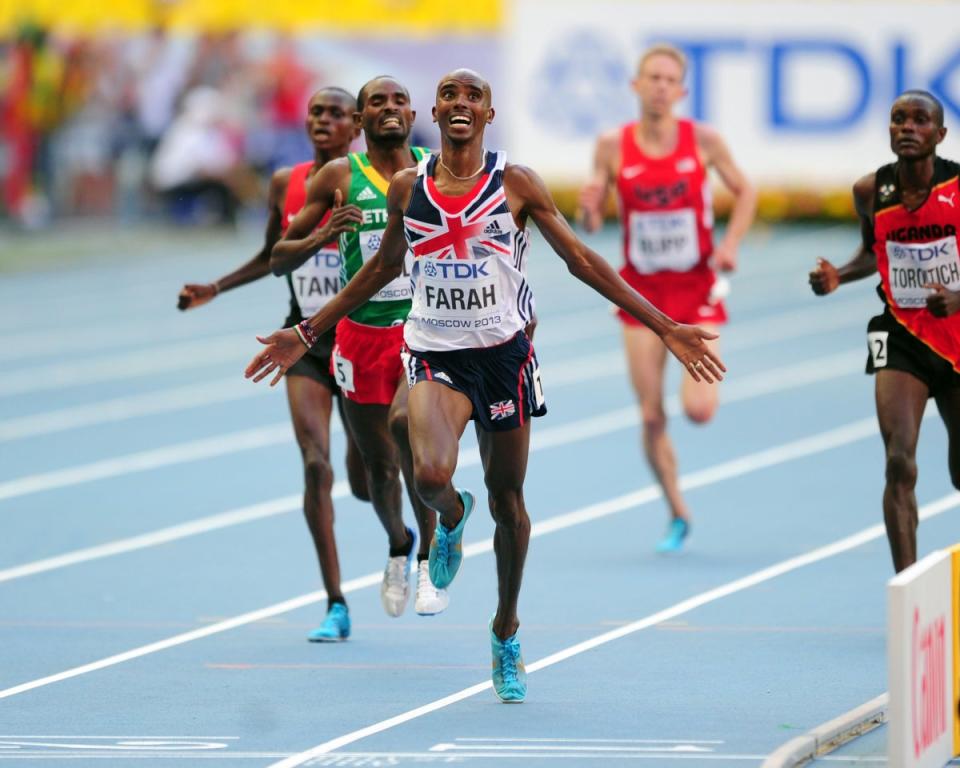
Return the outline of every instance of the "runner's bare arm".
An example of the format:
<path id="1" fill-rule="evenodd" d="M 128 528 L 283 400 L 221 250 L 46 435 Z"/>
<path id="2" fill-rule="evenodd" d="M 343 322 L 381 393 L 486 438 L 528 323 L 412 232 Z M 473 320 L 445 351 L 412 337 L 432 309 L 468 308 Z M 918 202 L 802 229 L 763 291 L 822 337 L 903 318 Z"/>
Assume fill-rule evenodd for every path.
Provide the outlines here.
<path id="1" fill-rule="evenodd" d="M 840 267 L 835 266 L 825 259 L 817 258 L 817 268 L 809 273 L 809 282 L 816 295 L 826 295 L 837 289 L 839 285 L 868 277 L 877 271 L 876 255 L 873 250 L 874 238 L 874 229 L 872 209 L 875 191 L 875 174 L 869 174 L 856 181 L 853 190 L 854 203 L 860 221 L 861 233 L 861 243 L 854 255 L 848 262 Z"/>
<path id="2" fill-rule="evenodd" d="M 696 129 L 698 145 L 703 153 L 707 166 L 715 169 L 723 183 L 734 196 L 734 203 L 723 239 L 718 245 L 714 254 L 714 261 L 716 268 L 722 271 L 733 271 L 737 265 L 737 251 L 742 240 L 752 224 L 756 213 L 757 201 L 756 190 L 734 160 L 725 142 L 718 132 L 709 126 L 697 124 Z"/>
<path id="3" fill-rule="evenodd" d="M 530 217 L 536 224 L 551 247 L 565 262 L 571 274 L 620 307 L 655 332 L 698 382 L 702 378 L 709 382 L 722 379 L 723 363 L 704 343 L 704 339 L 714 339 L 718 336 L 697 327 L 679 324 L 663 313 L 630 287 L 602 257 L 582 243 L 560 213 L 540 177 L 528 168 L 516 165 L 508 165 L 503 176 L 512 211 L 523 218 Z"/>
<path id="4" fill-rule="evenodd" d="M 270 273 L 270 250 L 280 237 L 283 203 L 290 175 L 290 168 L 281 168 L 272 175 L 268 195 L 268 216 L 265 232 L 264 245 L 256 255 L 236 270 L 209 284 L 185 284 L 178 297 L 178 309 L 182 310 L 193 309 L 209 302 L 220 293 L 260 279 Z"/>
<path id="5" fill-rule="evenodd" d="M 347 158 L 339 158 L 324 165 L 309 182 L 305 204 L 291 222 L 284 236 L 273 247 L 270 258 L 270 267 L 275 275 L 282 275 L 293 271 L 303 264 L 321 248 L 336 240 L 341 232 L 350 231 L 363 221 L 360 209 L 353 205 L 342 206 L 342 190 L 344 179 L 349 179 L 349 162 Z M 317 228 L 330 207 L 335 210 L 323 227 Z"/>
<path id="6" fill-rule="evenodd" d="M 594 232 L 602 226 L 605 204 L 616 173 L 616 162 L 618 132 L 610 131 L 598 137 L 595 149 L 591 179 L 582 189 L 579 196 L 577 219 L 587 232 Z"/>
<path id="7" fill-rule="evenodd" d="M 310 327 L 307 332 L 318 337 L 334 326 L 339 320 L 368 300 L 402 272 L 407 246 L 403 229 L 403 216 L 416 176 L 416 168 L 399 172 L 392 180 L 387 195 L 388 219 L 380 247 L 376 253 L 326 306 L 303 322 Z M 306 352 L 307 346 L 296 329 L 284 329 L 265 337 L 256 337 L 265 346 L 246 368 L 245 376 L 258 382 L 274 372 L 270 385 L 278 384 L 284 373 Z"/>

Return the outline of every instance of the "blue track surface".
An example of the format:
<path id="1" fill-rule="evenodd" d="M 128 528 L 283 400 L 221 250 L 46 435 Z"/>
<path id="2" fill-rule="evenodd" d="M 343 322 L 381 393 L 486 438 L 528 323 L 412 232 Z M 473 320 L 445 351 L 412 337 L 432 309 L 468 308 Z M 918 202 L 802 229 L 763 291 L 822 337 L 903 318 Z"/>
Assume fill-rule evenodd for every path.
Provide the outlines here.
<path id="1" fill-rule="evenodd" d="M 87 763 L 265 765 L 325 744 L 312 765 L 635 765 L 755 765 L 783 742 L 885 691 L 885 582 L 893 574 L 885 539 L 876 528 L 834 550 L 821 549 L 881 523 L 882 449 L 873 421 L 872 380 L 863 374 L 865 321 L 880 309 L 870 279 L 819 301 L 806 288 L 806 273 L 818 254 L 842 261 L 857 242 L 854 228 L 757 230 L 746 243 L 728 304 L 733 321 L 723 334 L 722 353 L 729 370 L 717 419 L 701 429 L 674 415 L 671 428 L 695 521 L 687 549 L 676 557 L 653 554 L 667 519 L 640 453 L 635 408 L 623 366 L 618 325 L 601 299 L 571 278 L 537 236 L 530 271 L 541 318 L 536 340 L 550 414 L 536 423 L 525 498 L 535 525 L 520 604 L 524 657 L 532 672 L 523 706 L 500 706 L 490 689 L 470 690 L 489 679 L 486 623 L 496 604 L 490 517 L 476 513 L 466 530 L 467 558 L 451 592 L 451 607 L 438 617 L 386 617 L 377 590 L 387 543 L 371 509 L 338 491 L 337 534 L 355 634 L 345 645 L 317 646 L 304 641 L 326 608 L 300 509 L 301 471 L 283 392 L 243 382 L 241 370 L 257 348 L 252 334 L 276 328 L 286 311 L 285 285 L 272 279 L 224 295 L 210 306 L 183 315 L 172 309 L 181 283 L 215 278 L 257 248 L 257 233 L 206 241 L 198 254 L 152 239 L 134 258 L 3 276 L 0 286 L 0 585 L 0 760 Z M 949 496 L 945 433 L 938 417 L 925 422 L 919 450 L 921 506 Z M 920 525 L 921 554 L 960 540 L 960 520 L 954 507 Z M 474 438 L 467 430 L 457 484 L 482 490 Z M 591 242 L 615 259 L 616 235 L 610 230 Z M 332 452 L 342 467 L 343 433 L 335 431 Z"/>

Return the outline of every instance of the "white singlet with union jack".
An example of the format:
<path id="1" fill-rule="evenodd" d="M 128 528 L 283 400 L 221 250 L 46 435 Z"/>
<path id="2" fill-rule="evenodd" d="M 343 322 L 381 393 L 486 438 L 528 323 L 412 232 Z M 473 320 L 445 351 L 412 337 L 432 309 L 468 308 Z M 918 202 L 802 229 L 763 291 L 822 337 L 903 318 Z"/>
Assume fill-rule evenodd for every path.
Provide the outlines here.
<path id="1" fill-rule="evenodd" d="M 529 233 L 517 227 L 507 204 L 503 181 L 506 153 L 486 152 L 484 170 L 473 189 L 464 195 L 455 197 L 445 196 L 437 190 L 433 177 L 438 154 L 421 161 L 409 205 L 404 213 L 405 235 L 414 257 L 411 279 L 413 288 L 412 306 L 405 328 L 405 342 L 412 350 L 441 351 L 494 346 L 508 340 L 525 327 L 534 314 L 533 294 L 525 278 L 525 264 L 529 241 Z"/>

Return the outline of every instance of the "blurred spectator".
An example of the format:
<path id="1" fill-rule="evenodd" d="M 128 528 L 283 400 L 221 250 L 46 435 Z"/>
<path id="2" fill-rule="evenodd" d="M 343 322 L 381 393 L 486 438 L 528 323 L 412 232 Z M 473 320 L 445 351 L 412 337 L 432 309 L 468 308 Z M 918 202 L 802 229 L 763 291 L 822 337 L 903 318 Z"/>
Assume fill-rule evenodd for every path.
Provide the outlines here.
<path id="1" fill-rule="evenodd" d="M 20 223 L 30 227 L 41 226 L 49 216 L 50 206 L 49 185 L 52 177 L 51 135 L 62 115 L 63 61 L 57 50 L 48 44 L 46 31 L 38 27 L 27 25 L 22 27 L 11 48 L 8 60 L 1 124 L 8 155 L 3 194 L 6 210 Z"/>
<path id="2" fill-rule="evenodd" d="M 200 86 L 190 91 L 184 99 L 182 111 L 161 139 L 153 158 L 151 168 L 151 181 L 168 202 L 174 215 L 181 221 L 206 221 L 211 218 L 220 223 L 235 224 L 239 204 L 256 196 L 257 181 L 242 160 L 242 134 L 232 128 L 225 118 L 226 105 L 219 91 L 207 86 Z"/>

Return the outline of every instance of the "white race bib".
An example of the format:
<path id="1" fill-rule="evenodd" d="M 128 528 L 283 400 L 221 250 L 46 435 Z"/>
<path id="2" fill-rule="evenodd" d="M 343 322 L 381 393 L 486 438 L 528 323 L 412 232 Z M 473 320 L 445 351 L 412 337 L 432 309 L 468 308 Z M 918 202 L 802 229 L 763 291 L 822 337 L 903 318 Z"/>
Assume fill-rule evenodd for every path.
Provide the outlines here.
<path id="1" fill-rule="evenodd" d="M 916 309 L 925 307 L 930 290 L 922 286 L 929 283 L 939 283 L 953 291 L 960 290 L 960 260 L 955 235 L 927 243 L 899 243 L 887 240 L 888 274 L 893 301 L 900 308 Z"/>
<path id="2" fill-rule="evenodd" d="M 353 363 L 341 355 L 339 345 L 335 345 L 332 354 L 333 369 L 334 377 L 341 390 L 348 392 L 355 392 Z"/>
<path id="3" fill-rule="evenodd" d="M 629 239 L 628 254 L 631 265 L 641 274 L 649 274 L 666 270 L 682 272 L 692 269 L 700 261 L 700 253 L 695 211 L 689 208 L 674 211 L 650 212 L 631 212 L 629 218 Z"/>
<path id="4" fill-rule="evenodd" d="M 338 249 L 334 248 L 320 250 L 306 262 L 291 273 L 294 294 L 302 316 L 308 317 L 314 314 L 329 302 L 339 292 L 341 259 Z"/>
<path id="5" fill-rule="evenodd" d="M 405 256 L 403 270 L 401 274 L 385 286 L 375 295 L 368 300 L 375 302 L 409 300 L 413 297 L 410 282 L 410 273 L 412 266 L 413 254 L 408 250 Z M 380 246 L 384 230 L 373 230 L 359 232 L 359 243 L 364 264 L 368 262 L 377 252 Z"/>
<path id="6" fill-rule="evenodd" d="M 501 308 L 501 287 L 499 277 L 499 263 L 496 256 L 472 260 L 420 258 L 417 263 L 418 272 L 417 289 L 417 308 L 419 320 L 442 326 L 474 329 L 500 322 Z"/>

